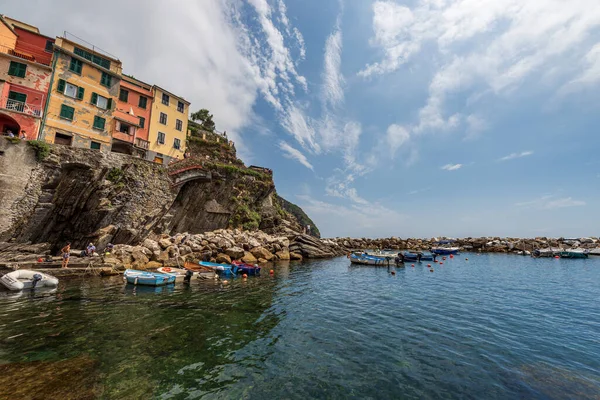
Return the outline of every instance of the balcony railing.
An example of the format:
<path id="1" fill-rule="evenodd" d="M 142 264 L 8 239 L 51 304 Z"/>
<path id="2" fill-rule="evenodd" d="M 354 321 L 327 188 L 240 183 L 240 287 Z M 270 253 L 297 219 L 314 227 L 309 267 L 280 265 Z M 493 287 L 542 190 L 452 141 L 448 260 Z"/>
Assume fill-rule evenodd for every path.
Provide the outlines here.
<path id="1" fill-rule="evenodd" d="M 0 53 L 8 54 L 12 56 L 16 57 L 33 62 L 34 62 L 48 66 L 52 63 L 47 63 L 36 60 L 35 56 L 23 53 L 18 52 L 11 48 L 6 46 L 0 46 Z"/>
<path id="2" fill-rule="evenodd" d="M 1 108 L 11 111 L 15 111 L 18 112 L 37 117 L 42 117 L 42 110 L 41 106 L 34 106 L 26 103 L 11 99 L 6 98 L 2 98 L 0 101 Z"/>
<path id="3" fill-rule="evenodd" d="M 135 145 L 136 147 L 141 148 L 147 150 L 149 147 L 149 141 L 143 140 L 139 138 L 136 138 Z"/>

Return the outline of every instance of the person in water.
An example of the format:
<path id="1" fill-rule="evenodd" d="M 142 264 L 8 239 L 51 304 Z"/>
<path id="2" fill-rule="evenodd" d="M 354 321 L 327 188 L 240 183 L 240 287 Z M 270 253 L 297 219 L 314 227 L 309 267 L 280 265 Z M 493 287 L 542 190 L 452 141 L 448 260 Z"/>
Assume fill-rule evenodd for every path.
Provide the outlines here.
<path id="1" fill-rule="evenodd" d="M 70 242 L 66 242 L 68 243 L 61 249 L 62 257 L 62 268 L 67 268 L 70 256 L 71 244 Z"/>

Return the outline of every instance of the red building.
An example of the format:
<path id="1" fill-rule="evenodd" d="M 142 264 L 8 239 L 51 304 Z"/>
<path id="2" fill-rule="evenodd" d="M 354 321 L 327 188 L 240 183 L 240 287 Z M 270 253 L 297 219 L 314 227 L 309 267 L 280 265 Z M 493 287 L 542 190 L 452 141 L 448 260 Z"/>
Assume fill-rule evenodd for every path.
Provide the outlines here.
<path id="1" fill-rule="evenodd" d="M 123 75 L 123 78 L 120 83 L 119 94 L 115 112 L 113 114 L 115 124 L 112 136 L 112 151 L 115 152 L 129 154 L 136 154 L 144 158 L 148 149 L 148 130 L 153 98 L 152 86 L 128 76 Z"/>
<path id="2" fill-rule="evenodd" d="M 16 136 L 25 135 L 28 140 L 37 139 L 41 120 L 43 114 L 52 73 L 51 65 L 54 39 L 42 35 L 36 27 L 2 16 L 0 16 L 0 133 L 7 134 L 11 132 Z"/>

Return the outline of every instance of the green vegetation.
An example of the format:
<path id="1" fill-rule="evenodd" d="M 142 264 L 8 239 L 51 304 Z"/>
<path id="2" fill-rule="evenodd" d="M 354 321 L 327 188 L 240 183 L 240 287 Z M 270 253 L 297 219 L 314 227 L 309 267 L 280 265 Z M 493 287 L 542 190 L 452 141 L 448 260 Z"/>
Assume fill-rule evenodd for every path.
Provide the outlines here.
<path id="1" fill-rule="evenodd" d="M 5 139 L 9 141 L 9 142 L 13 144 L 18 144 L 22 140 L 17 137 L 6 137 Z"/>
<path id="2" fill-rule="evenodd" d="M 295 217 L 299 224 L 303 226 L 310 225 L 311 227 L 311 235 L 320 238 L 320 234 L 319 230 L 316 225 L 301 208 L 294 204 L 277 195 L 276 198 L 281 205 L 283 209 L 291 214 Z"/>
<path id="3" fill-rule="evenodd" d="M 209 113 L 208 109 L 201 109 L 196 112 L 191 114 L 191 119 L 196 122 L 196 121 L 200 121 L 200 126 L 201 124 L 202 129 L 206 130 L 210 132 L 214 132 L 215 128 L 215 124 L 213 120 L 213 115 Z"/>
<path id="4" fill-rule="evenodd" d="M 115 167 L 110 170 L 107 175 L 107 180 L 115 184 L 118 184 L 124 177 L 124 172 L 122 169 L 118 168 Z"/>
<path id="5" fill-rule="evenodd" d="M 260 214 L 255 211 L 251 210 L 247 204 L 242 203 L 237 206 L 235 213 L 231 216 L 230 221 L 230 225 L 233 227 L 240 227 L 246 230 L 255 230 L 259 228 L 260 223 L 261 219 Z M 235 199 L 237 203 L 240 200 Z"/>
<path id="6" fill-rule="evenodd" d="M 36 157 L 38 161 L 42 161 L 46 158 L 47 158 L 50 153 L 50 146 L 46 143 L 42 141 L 34 140 L 32 140 L 27 142 L 29 146 L 31 146 L 34 150 L 36 154 Z"/>

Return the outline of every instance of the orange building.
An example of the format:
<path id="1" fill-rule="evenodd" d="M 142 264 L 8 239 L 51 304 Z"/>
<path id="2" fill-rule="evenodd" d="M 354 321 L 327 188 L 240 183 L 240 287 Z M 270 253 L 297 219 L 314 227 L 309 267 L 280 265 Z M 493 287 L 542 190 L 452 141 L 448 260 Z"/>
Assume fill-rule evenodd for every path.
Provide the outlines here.
<path id="1" fill-rule="evenodd" d="M 118 98 L 115 110 L 113 114 L 115 124 L 112 137 L 113 137 L 111 150 L 114 152 L 139 155 L 140 157 L 145 158 L 149 147 L 148 134 L 153 97 L 152 86 L 136 79 L 123 75 L 120 85 Z"/>
<path id="2" fill-rule="evenodd" d="M 4 133 L 11 132 L 16 136 L 25 135 L 27 139 L 37 139 L 52 73 L 51 64 L 54 40 L 41 34 L 37 28 L 26 24 L 0 15 L 0 132 Z"/>

